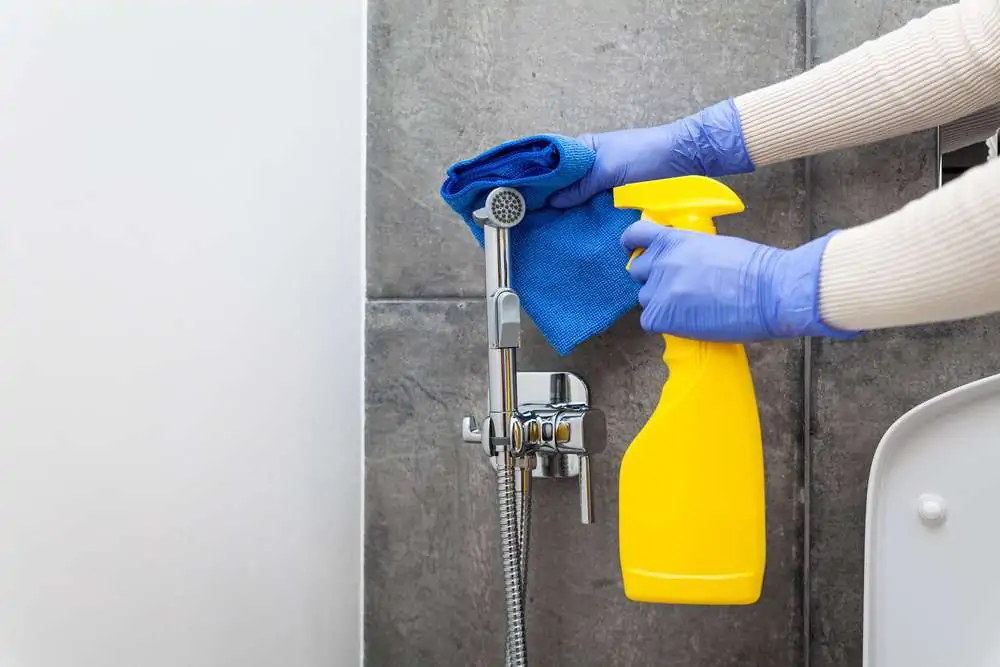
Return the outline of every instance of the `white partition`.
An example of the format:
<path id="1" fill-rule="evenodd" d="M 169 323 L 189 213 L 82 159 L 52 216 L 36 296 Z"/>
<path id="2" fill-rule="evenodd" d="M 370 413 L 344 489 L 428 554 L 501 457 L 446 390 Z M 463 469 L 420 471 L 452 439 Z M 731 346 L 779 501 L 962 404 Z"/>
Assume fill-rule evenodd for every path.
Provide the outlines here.
<path id="1" fill-rule="evenodd" d="M 0 5 L 0 659 L 4 667 L 323 667 L 359 664 L 362 443 L 364 0 L 232 1 L 5 0 Z"/>

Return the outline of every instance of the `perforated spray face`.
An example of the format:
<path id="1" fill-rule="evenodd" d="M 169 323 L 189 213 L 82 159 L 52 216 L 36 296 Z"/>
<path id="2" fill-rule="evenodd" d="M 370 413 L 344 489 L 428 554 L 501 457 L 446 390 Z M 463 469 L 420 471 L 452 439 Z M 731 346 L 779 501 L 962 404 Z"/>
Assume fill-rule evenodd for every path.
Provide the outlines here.
<path id="1" fill-rule="evenodd" d="M 521 222 L 525 213 L 525 201 L 520 192 L 513 188 L 503 187 L 492 190 L 487 197 L 485 206 L 492 220 L 500 227 L 511 227 Z"/>

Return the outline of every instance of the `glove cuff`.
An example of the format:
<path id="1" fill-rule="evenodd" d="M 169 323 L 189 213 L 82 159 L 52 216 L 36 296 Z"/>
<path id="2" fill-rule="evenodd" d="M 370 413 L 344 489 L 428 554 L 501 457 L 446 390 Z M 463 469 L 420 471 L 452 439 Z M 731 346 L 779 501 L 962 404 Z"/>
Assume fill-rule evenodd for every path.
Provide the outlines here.
<path id="1" fill-rule="evenodd" d="M 820 278 L 822 257 L 829 240 L 840 231 L 836 230 L 786 253 L 782 260 L 783 267 L 777 283 L 781 291 L 778 295 L 778 306 L 776 311 L 779 322 L 775 328 L 778 333 L 788 336 L 809 336 L 826 337 L 845 340 L 858 337 L 862 332 L 835 329 L 823 322 L 820 311 Z"/>
<path id="2" fill-rule="evenodd" d="M 713 177 L 752 172 L 755 168 L 746 146 L 740 115 L 734 100 L 731 98 L 706 108 L 695 114 L 679 121 L 682 130 L 688 135 L 688 139 L 693 145 L 692 156 L 697 163 L 696 167 L 701 174 Z"/>

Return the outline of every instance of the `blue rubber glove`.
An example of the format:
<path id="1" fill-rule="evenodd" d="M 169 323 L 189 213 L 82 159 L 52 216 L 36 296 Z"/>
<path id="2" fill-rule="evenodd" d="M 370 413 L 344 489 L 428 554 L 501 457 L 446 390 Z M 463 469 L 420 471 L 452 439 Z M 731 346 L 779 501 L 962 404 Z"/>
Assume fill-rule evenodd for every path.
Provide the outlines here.
<path id="1" fill-rule="evenodd" d="M 738 110 L 731 99 L 707 108 L 696 114 L 663 126 L 584 135 L 578 139 L 596 152 L 595 162 L 585 177 L 568 187 L 553 194 L 548 202 L 555 208 L 569 208 L 585 202 L 598 193 L 629 183 L 686 175 L 721 176 L 754 171 L 745 143 Z"/>
<path id="2" fill-rule="evenodd" d="M 819 309 L 819 278 L 822 255 L 831 234 L 792 250 L 777 249 L 738 238 L 672 229 L 647 221 L 639 221 L 630 226 L 621 237 L 622 245 L 630 255 L 635 248 L 645 248 L 644 252 L 632 262 L 629 270 L 632 278 L 643 285 L 639 293 L 639 301 L 643 308 L 641 324 L 646 331 L 705 341 L 743 342 L 803 336 L 855 337 L 858 333 L 833 330 L 821 321 Z"/>

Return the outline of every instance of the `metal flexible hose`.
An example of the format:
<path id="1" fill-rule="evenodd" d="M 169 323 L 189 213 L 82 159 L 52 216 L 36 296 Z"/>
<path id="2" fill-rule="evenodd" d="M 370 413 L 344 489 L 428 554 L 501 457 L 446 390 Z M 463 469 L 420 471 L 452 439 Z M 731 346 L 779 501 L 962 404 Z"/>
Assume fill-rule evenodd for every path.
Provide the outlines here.
<path id="1" fill-rule="evenodd" d="M 527 578 L 531 509 L 531 484 L 532 478 L 530 469 L 518 469 L 515 474 L 515 479 L 520 483 L 515 485 L 515 493 L 517 498 L 516 509 L 519 538 L 518 543 L 521 578 L 521 593 L 520 598 L 522 610 L 526 608 L 527 592 Z M 505 666 L 509 667 L 513 665 L 509 642 L 505 644 L 506 657 Z"/>
<path id="2" fill-rule="evenodd" d="M 521 490 L 519 498 L 521 509 L 519 519 L 520 536 L 519 543 L 519 550 L 521 574 L 522 605 L 526 605 L 528 560 L 531 516 L 531 485 L 532 479 L 530 469 L 518 470 L 521 477 Z"/>
<path id="3" fill-rule="evenodd" d="M 500 519 L 501 546 L 505 599 L 507 663 L 510 667 L 526 667 L 527 663 L 524 618 L 523 593 L 519 542 L 520 538 L 517 513 L 517 501 L 515 489 L 515 472 L 513 460 L 509 453 L 504 453 L 503 460 L 497 467 L 497 494 Z"/>

